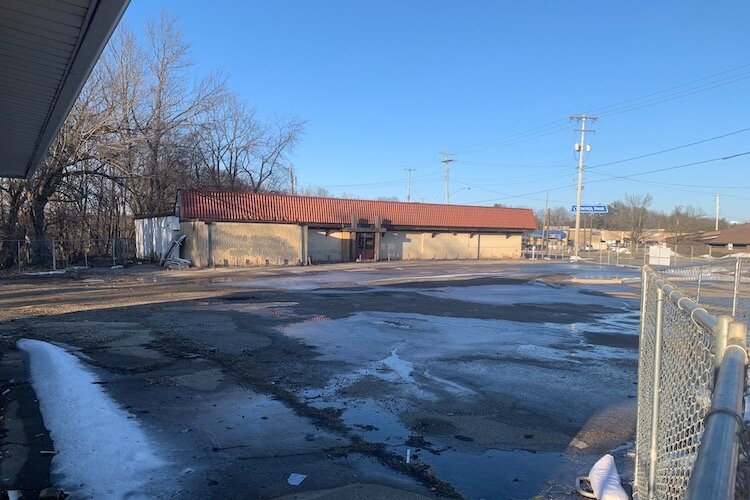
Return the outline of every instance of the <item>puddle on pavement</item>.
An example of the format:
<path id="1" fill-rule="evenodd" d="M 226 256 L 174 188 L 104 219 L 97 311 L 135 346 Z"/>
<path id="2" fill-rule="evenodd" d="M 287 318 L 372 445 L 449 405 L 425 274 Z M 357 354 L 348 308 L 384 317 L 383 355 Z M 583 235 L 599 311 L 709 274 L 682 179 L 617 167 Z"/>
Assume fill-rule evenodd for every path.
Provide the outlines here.
<path id="1" fill-rule="evenodd" d="M 572 493 L 575 477 L 586 474 L 598 457 L 589 455 L 517 450 L 488 449 L 481 451 L 456 449 L 465 447 L 470 438 L 454 434 L 456 429 L 443 429 L 448 435 L 438 437 L 421 434 L 403 425 L 389 408 L 371 399 L 338 401 L 343 410 L 342 417 L 355 433 L 361 435 L 371 442 L 384 443 L 389 449 L 406 458 L 408 448 L 414 461 L 428 464 L 440 479 L 448 482 L 467 498 L 530 498 L 542 493 L 547 498 L 578 498 Z M 626 462 L 624 455 L 620 454 L 619 461 Z M 624 469 L 629 469 L 626 463 Z"/>
<path id="2" fill-rule="evenodd" d="M 346 425 L 369 441 L 382 443 L 406 459 L 407 447 L 441 479 L 450 483 L 468 498 L 529 498 L 540 494 L 547 498 L 577 498 L 572 490 L 576 476 L 585 474 L 601 455 L 592 451 L 562 452 L 569 440 L 561 426 L 549 440 L 541 435 L 548 429 L 538 423 L 529 427 L 529 449 L 524 449 L 523 440 L 511 443 L 499 434 L 484 442 L 464 430 L 453 413 L 423 413 L 446 428 L 408 428 L 405 414 L 444 399 L 455 407 L 459 401 L 470 403 L 498 390 L 527 404 L 527 411 L 564 421 L 630 398 L 633 389 L 639 319 L 636 302 L 601 295 L 580 293 L 581 286 L 554 288 L 535 281 L 522 284 L 459 286 L 412 289 L 403 288 L 403 293 L 422 294 L 501 306 L 521 302 L 590 304 L 593 309 L 603 306 L 621 312 L 593 315 L 593 319 L 570 323 L 521 323 L 512 321 L 379 312 L 363 312 L 323 323 L 310 321 L 284 326 L 282 332 L 317 348 L 318 359 L 342 362 L 349 366 L 331 379 L 326 387 L 301 391 L 298 395 L 314 406 L 340 408 Z M 605 396 L 587 393 L 592 378 L 610 381 Z M 571 410 L 567 402 L 579 394 L 587 394 L 586 409 Z M 616 456 L 624 478 L 633 465 L 623 452 Z M 448 383 L 467 390 L 446 396 Z M 539 451 L 539 439 L 548 444 L 540 449 L 561 451 Z M 490 413 L 476 417 L 495 421 Z M 603 277 L 589 271 L 588 276 Z"/>

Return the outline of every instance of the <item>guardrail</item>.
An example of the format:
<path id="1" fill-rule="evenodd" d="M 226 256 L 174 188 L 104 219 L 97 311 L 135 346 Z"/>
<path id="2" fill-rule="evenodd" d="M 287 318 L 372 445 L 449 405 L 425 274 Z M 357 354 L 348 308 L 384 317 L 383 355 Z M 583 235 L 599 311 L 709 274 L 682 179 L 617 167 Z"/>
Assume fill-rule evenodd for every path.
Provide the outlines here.
<path id="1" fill-rule="evenodd" d="M 641 319 L 638 394 L 638 413 L 636 443 L 636 469 L 634 491 L 638 499 L 715 499 L 734 498 L 740 443 L 740 431 L 745 428 L 742 412 L 747 360 L 746 339 L 747 325 L 728 315 L 716 315 L 676 286 L 665 276 L 645 265 L 642 276 Z M 730 302 L 739 295 L 736 287 Z"/>

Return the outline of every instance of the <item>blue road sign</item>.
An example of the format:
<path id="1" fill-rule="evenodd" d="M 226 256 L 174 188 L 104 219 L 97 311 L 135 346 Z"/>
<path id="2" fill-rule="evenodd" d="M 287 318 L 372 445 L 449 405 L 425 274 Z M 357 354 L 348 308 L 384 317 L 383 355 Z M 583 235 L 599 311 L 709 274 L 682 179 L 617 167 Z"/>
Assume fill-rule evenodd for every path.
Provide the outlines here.
<path id="1" fill-rule="evenodd" d="M 608 213 L 608 207 L 605 205 L 581 205 L 581 213 L 595 213 L 604 214 Z M 575 213 L 577 208 L 574 204 L 571 208 L 571 212 Z"/>

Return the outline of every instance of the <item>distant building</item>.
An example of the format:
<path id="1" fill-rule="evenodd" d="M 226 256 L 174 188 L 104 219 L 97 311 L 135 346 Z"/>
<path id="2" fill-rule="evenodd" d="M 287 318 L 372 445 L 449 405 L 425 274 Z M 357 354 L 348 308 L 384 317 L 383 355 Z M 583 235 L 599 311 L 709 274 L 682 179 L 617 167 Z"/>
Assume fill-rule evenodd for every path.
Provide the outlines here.
<path id="1" fill-rule="evenodd" d="M 523 233 L 536 227 L 533 212 L 527 209 L 344 199 L 245 192 L 183 190 L 178 193 L 175 210 L 175 219 L 151 218 L 137 222 L 136 228 L 143 228 L 144 234 L 136 239 L 147 241 L 164 233 L 164 229 L 179 226 L 179 233 L 188 236 L 180 254 L 198 266 L 231 266 L 296 265 L 301 263 L 342 262 L 366 260 L 479 259 L 513 259 L 521 257 Z M 164 244 L 152 243 L 149 248 L 167 248 Z"/>
<path id="2" fill-rule="evenodd" d="M 732 252 L 746 251 L 750 250 L 750 223 L 746 223 L 729 227 L 729 228 L 704 234 L 700 237 L 700 241 L 708 245 L 714 249 L 722 248 Z"/>

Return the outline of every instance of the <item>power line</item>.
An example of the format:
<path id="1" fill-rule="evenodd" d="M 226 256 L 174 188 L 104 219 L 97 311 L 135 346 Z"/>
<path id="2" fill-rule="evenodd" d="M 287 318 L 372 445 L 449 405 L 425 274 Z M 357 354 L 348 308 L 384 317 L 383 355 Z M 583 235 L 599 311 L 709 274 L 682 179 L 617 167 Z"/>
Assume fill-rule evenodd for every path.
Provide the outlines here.
<path id="1" fill-rule="evenodd" d="M 565 163 L 559 162 L 555 164 L 522 164 L 506 163 L 486 162 L 474 161 L 462 160 L 462 164 L 480 166 L 502 167 L 523 168 L 553 168 L 562 166 Z M 567 160 L 564 161 L 567 163 Z"/>
<path id="2" fill-rule="evenodd" d="M 639 179 L 624 179 L 627 180 L 637 181 L 645 184 L 669 187 L 703 188 L 712 190 L 721 189 L 731 189 L 750 190 L 750 186 L 738 186 L 714 185 L 692 184 L 685 184 L 668 182 L 650 181 Z M 614 179 L 619 179 L 624 177 L 602 172 L 592 172 L 592 173 Z M 692 191 L 682 190 L 682 192 L 701 193 L 708 192 L 706 193 L 711 193 L 711 191 Z"/>
<path id="3" fill-rule="evenodd" d="M 719 76 L 750 68 L 750 64 L 745 64 L 705 76 L 698 79 L 664 89 L 652 92 L 646 94 L 593 109 L 589 113 L 608 114 L 612 108 L 622 107 L 627 104 L 637 101 L 654 97 L 674 91 L 694 84 L 703 82 Z M 718 82 L 712 82 L 699 86 L 698 88 L 707 85 L 724 82 L 726 80 L 747 74 L 747 72 L 718 80 Z"/>
<path id="4" fill-rule="evenodd" d="M 367 183 L 345 184 L 329 185 L 325 185 L 319 186 L 325 188 L 343 188 L 360 187 L 371 186 L 373 187 L 387 185 L 397 185 L 403 183 L 403 178 L 398 179 L 393 179 L 381 181 Z M 414 176 L 414 179 L 423 179 L 431 177 L 435 177 L 441 175 L 443 171 L 439 171 L 430 173 L 419 176 Z"/>
<path id="5" fill-rule="evenodd" d="M 588 167 L 590 169 L 604 167 L 641 159 L 666 153 L 705 143 L 746 132 L 750 131 L 750 127 L 749 127 L 709 138 L 696 141 L 682 145 L 654 152 L 614 161 L 595 165 Z"/>
<path id="6" fill-rule="evenodd" d="M 726 156 L 720 157 L 674 166 L 650 170 L 648 171 L 640 172 L 626 176 L 620 176 L 601 173 L 602 175 L 606 175 L 614 179 L 627 179 L 638 176 L 645 175 L 678 169 L 693 166 L 719 161 L 723 161 L 732 159 L 743 156 L 750 155 L 750 151 L 733 154 Z"/>
<path id="7" fill-rule="evenodd" d="M 629 176 L 619 176 L 601 173 L 597 173 L 606 176 L 609 178 L 589 181 L 589 184 L 604 182 L 618 179 L 631 180 L 646 182 L 639 179 L 632 179 L 632 177 L 644 175 L 694 166 L 720 161 L 724 161 L 748 155 L 750 155 L 750 151 L 719 157 L 668 167 L 650 170 L 636 173 Z M 509 195 L 503 198 L 497 198 L 478 201 L 477 203 L 484 203 L 513 198 L 523 198 L 530 195 L 539 194 L 548 191 L 554 191 L 571 188 L 577 184 L 569 184 L 563 186 L 520 194 L 521 195 Z"/>
<path id="8" fill-rule="evenodd" d="M 750 71 L 736 72 L 750 68 L 750 64 L 744 64 L 739 66 L 684 83 L 593 109 L 589 114 L 596 114 L 607 117 L 659 104 L 741 81 L 750 77 Z M 461 154 L 477 152 L 488 149 L 501 148 L 566 130 L 567 127 L 562 124 L 567 120 L 561 118 L 525 130 L 470 146 L 454 148 L 454 152 Z"/>

